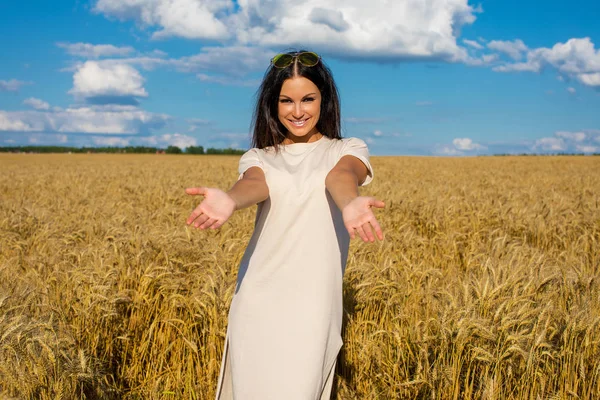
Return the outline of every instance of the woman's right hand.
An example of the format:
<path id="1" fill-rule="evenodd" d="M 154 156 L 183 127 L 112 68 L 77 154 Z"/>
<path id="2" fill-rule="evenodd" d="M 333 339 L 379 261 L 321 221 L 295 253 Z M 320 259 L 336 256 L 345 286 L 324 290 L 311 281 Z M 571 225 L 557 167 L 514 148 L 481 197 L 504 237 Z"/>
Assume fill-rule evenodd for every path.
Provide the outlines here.
<path id="1" fill-rule="evenodd" d="M 190 195 L 200 195 L 204 196 L 204 200 L 196 207 L 186 221 L 187 225 L 192 225 L 201 229 L 218 229 L 229 219 L 236 209 L 236 204 L 232 197 L 222 190 L 214 188 L 199 187 L 197 188 L 187 188 L 186 193 Z"/>

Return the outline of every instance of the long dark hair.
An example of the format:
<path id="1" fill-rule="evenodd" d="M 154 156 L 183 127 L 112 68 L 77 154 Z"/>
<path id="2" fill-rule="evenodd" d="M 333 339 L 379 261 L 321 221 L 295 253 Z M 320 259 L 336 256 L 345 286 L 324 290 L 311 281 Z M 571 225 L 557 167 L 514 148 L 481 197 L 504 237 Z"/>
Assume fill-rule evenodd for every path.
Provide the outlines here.
<path id="1" fill-rule="evenodd" d="M 337 88 L 330 70 L 321 59 L 315 66 L 309 67 L 302 65 L 296 57 L 291 64 L 284 68 L 277 68 L 270 64 L 265 74 L 256 96 L 256 104 L 253 117 L 252 129 L 253 133 L 252 146 L 261 149 L 272 146 L 277 150 L 278 146 L 287 137 L 287 130 L 279 120 L 278 115 L 278 105 L 281 89 L 285 80 L 295 77 L 303 77 L 312 81 L 321 93 L 321 102 L 320 117 L 317 123 L 316 127 L 321 134 L 330 138 L 341 139 L 340 102 Z M 287 53 L 293 55 L 306 50 L 300 50 Z"/>

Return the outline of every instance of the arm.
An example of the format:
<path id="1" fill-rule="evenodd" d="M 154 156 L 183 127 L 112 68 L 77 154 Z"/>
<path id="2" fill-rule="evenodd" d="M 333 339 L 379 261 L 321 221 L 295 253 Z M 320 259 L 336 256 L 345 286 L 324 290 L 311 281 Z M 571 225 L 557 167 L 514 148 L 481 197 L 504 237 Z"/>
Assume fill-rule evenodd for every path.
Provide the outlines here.
<path id="1" fill-rule="evenodd" d="M 325 183 L 327 189 L 338 207 L 342 212 L 344 223 L 351 237 L 355 238 L 355 230 L 363 240 L 372 242 L 376 239 L 371 229 L 374 229 L 378 239 L 383 241 L 383 234 L 381 228 L 370 207 L 384 208 L 384 203 L 373 197 L 367 197 L 359 196 L 358 189 L 358 185 L 363 183 L 367 176 L 368 171 L 366 166 L 357 158 L 350 155 L 343 156 L 333 169 L 328 173 Z"/>
<path id="2" fill-rule="evenodd" d="M 197 206 L 188 218 L 186 222 L 189 226 L 193 223 L 196 228 L 205 229 L 209 228 L 216 229 L 222 226 L 230 217 L 234 211 L 254 205 L 267 199 L 269 195 L 269 192 L 263 170 L 258 167 L 251 167 L 244 174 L 242 178 L 236 182 L 227 193 L 219 189 L 202 187 L 186 189 L 186 193 L 190 195 L 200 195 L 204 196 L 204 200 Z"/>

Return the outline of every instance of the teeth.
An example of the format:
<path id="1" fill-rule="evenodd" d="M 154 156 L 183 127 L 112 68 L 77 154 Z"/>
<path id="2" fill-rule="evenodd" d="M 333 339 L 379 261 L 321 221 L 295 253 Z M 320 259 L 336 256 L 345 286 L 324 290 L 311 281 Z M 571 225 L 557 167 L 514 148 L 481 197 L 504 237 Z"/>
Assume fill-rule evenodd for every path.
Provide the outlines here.
<path id="1" fill-rule="evenodd" d="M 303 126 L 307 120 L 306 118 L 305 120 L 297 121 L 291 121 L 294 125 L 299 126 Z"/>

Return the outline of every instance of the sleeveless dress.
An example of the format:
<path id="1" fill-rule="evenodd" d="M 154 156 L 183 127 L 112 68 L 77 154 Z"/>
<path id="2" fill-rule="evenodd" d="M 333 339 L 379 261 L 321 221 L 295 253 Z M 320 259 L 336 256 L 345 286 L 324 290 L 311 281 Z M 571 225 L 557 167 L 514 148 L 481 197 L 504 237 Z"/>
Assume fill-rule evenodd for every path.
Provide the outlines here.
<path id="1" fill-rule="evenodd" d="M 343 222 L 341 213 L 326 189 L 325 180 L 327 174 L 344 155 L 357 156 L 367 167 L 369 172 L 363 186 L 371 182 L 373 173 L 366 144 L 358 138 L 332 139 L 325 136 L 314 142 L 282 145 L 278 154 L 271 148 L 261 149 L 253 148 L 246 152 L 239 161 L 240 180 L 247 168 L 256 166 L 264 170 L 270 198 L 258 204 L 254 231 L 239 267 L 236 287 L 228 315 L 228 324 L 216 396 L 216 400 L 328 400 L 331 394 L 336 358 L 342 344 L 341 333 L 343 311 L 342 292 L 342 280 L 348 254 L 349 236 Z"/>

